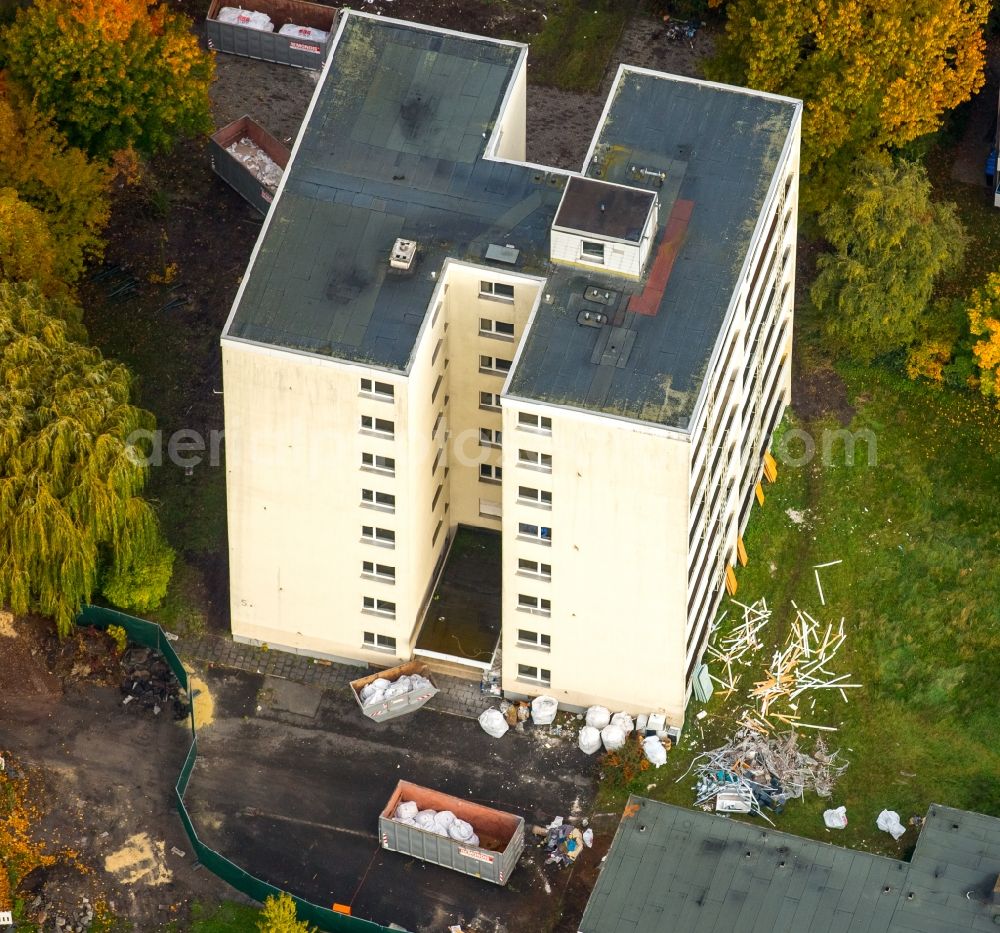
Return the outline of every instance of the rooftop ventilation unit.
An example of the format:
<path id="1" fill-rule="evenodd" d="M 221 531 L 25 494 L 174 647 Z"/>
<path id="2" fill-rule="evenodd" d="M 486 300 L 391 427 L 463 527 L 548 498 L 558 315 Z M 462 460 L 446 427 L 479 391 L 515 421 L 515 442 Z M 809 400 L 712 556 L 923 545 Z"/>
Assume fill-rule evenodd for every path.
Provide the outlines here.
<path id="1" fill-rule="evenodd" d="M 608 315 L 604 312 L 589 310 L 581 310 L 576 318 L 580 326 L 600 327 L 608 322 Z"/>
<path id="2" fill-rule="evenodd" d="M 391 268 L 407 271 L 411 269 L 414 262 L 417 248 L 417 241 L 399 238 L 395 242 L 390 255 L 390 264 Z"/>

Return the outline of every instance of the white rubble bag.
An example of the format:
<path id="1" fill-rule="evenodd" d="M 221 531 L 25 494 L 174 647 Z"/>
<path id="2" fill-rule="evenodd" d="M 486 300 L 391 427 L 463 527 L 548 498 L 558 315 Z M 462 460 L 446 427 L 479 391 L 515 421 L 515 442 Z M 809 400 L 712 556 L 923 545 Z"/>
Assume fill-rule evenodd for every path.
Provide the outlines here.
<path id="1" fill-rule="evenodd" d="M 634 721 L 630 715 L 624 712 L 619 712 L 611 716 L 610 720 L 610 724 L 620 726 L 627 735 L 634 731 L 635 727 Z"/>
<path id="2" fill-rule="evenodd" d="M 601 747 L 601 734 L 599 730 L 591 726 L 585 725 L 579 730 L 578 739 L 578 747 L 586 754 L 591 755 L 597 752 Z"/>
<path id="3" fill-rule="evenodd" d="M 624 730 L 619 725 L 608 725 L 602 729 L 600 733 L 602 742 L 607 752 L 612 752 L 618 750 L 624 745 L 626 737 Z"/>
<path id="4" fill-rule="evenodd" d="M 595 705 L 588 708 L 585 718 L 586 725 L 600 730 L 606 727 L 610 722 L 610 712 L 607 708 Z"/>
<path id="5" fill-rule="evenodd" d="M 267 14 L 233 7 L 223 7 L 219 12 L 216 18 L 220 22 L 241 26 L 266 32 L 274 32 L 274 25 L 270 18 Z"/>
<path id="6" fill-rule="evenodd" d="M 879 829 L 890 833 L 894 840 L 898 840 L 906 831 L 905 827 L 901 822 L 897 812 L 888 810 L 882 810 L 877 818 L 876 824 Z"/>
<path id="7" fill-rule="evenodd" d="M 503 714 L 497 708 L 491 708 L 484 711 L 479 717 L 478 721 L 485 732 L 496 739 L 504 736 L 508 730 L 509 726 Z"/>
<path id="8" fill-rule="evenodd" d="M 377 692 L 383 692 L 392 683 L 384 678 L 377 678 L 368 684 L 362 687 L 360 691 L 360 698 L 363 703 L 367 703 Z"/>
<path id="9" fill-rule="evenodd" d="M 398 819 L 403 820 L 411 820 L 416 816 L 419 811 L 418 805 L 412 801 L 404 801 L 397 806 L 394 816 Z"/>
<path id="10" fill-rule="evenodd" d="M 656 769 L 667 762 L 667 754 L 662 742 L 656 735 L 645 737 L 642 744 L 645 757 Z"/>
<path id="11" fill-rule="evenodd" d="M 322 43 L 326 41 L 328 37 L 328 33 L 323 30 L 307 26 L 300 26 L 292 23 L 288 23 L 280 27 L 279 34 L 296 38 L 307 39 Z"/>
<path id="12" fill-rule="evenodd" d="M 469 842 L 475 834 L 472 825 L 466 821 L 456 818 L 452 822 L 448 827 L 448 833 L 449 837 L 456 841 L 463 842 Z"/>
<path id="13" fill-rule="evenodd" d="M 558 707 L 558 701 L 552 697 L 543 695 L 534 698 L 531 702 L 531 714 L 532 722 L 537 725 L 545 725 L 550 724 L 554 721 Z"/>
<path id="14" fill-rule="evenodd" d="M 431 831 L 434 829 L 436 812 L 432 809 L 429 809 L 420 811 L 413 817 L 414 821 L 419 828 Z"/>
<path id="15" fill-rule="evenodd" d="M 825 810 L 823 816 L 826 827 L 833 829 L 842 829 L 846 827 L 848 823 L 845 806 Z"/>

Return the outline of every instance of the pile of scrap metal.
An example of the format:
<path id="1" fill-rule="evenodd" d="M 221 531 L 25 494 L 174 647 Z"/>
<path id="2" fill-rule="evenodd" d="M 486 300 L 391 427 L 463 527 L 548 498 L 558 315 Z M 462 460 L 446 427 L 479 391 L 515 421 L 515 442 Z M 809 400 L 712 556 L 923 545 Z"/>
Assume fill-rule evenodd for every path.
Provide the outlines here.
<path id="1" fill-rule="evenodd" d="M 813 790 L 819 797 L 829 797 L 837 780 L 847 768 L 847 763 L 838 761 L 838 752 L 829 752 L 821 736 L 817 739 L 813 753 L 809 754 L 800 750 L 796 733 L 768 736 L 744 727 L 727 744 L 698 756 L 678 781 L 682 780 L 693 770 L 698 779 L 694 787 L 696 794 L 695 805 L 707 810 L 756 814 L 768 819 L 762 810 L 767 809 L 780 813 L 788 800 L 802 797 L 806 790 Z"/>

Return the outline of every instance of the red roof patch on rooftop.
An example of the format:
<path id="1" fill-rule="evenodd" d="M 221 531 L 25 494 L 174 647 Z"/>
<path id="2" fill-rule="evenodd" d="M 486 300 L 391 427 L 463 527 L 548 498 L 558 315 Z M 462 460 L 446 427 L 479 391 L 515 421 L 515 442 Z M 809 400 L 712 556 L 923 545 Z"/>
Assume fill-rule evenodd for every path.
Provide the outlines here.
<path id="1" fill-rule="evenodd" d="M 676 258 L 683 242 L 695 202 L 690 200 L 678 199 L 674 204 L 667 222 L 663 240 L 657 252 L 644 289 L 640 294 L 631 296 L 627 310 L 651 317 L 657 313 Z"/>

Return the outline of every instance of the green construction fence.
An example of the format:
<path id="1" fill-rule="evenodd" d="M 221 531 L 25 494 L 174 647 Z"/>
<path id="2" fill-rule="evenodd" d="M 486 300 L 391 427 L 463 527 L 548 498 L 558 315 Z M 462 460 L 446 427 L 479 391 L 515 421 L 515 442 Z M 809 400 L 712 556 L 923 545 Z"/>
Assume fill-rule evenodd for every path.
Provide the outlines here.
<path id="1" fill-rule="evenodd" d="M 281 894 L 283 890 L 252 875 L 201 841 L 185 804 L 184 798 L 197 756 L 197 736 L 192 705 L 189 719 L 192 736 L 191 745 L 174 788 L 175 803 L 190 844 L 200 864 L 240 892 L 262 903 L 268 896 Z M 189 692 L 187 672 L 162 628 L 158 624 L 103 607 L 87 606 L 78 616 L 76 624 L 104 629 L 111 625 L 118 625 L 125 629 L 130 641 L 155 650 L 163 656 L 183 688 Z M 393 933 L 389 929 L 373 922 L 339 913 L 296 896 L 287 891 L 295 901 L 299 918 L 331 933 Z"/>

